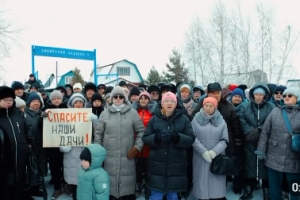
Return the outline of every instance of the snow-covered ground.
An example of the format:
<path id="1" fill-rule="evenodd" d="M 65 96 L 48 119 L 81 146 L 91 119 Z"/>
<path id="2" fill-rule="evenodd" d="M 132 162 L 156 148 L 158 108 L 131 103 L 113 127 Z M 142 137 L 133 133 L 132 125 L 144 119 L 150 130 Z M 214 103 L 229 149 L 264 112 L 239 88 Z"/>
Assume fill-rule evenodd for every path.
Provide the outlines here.
<path id="1" fill-rule="evenodd" d="M 229 183 L 227 187 L 227 194 L 226 196 L 228 200 L 239 200 L 239 197 L 242 195 L 235 195 L 232 190 L 232 183 Z M 51 199 L 51 195 L 53 194 L 54 188 L 53 190 L 53 185 L 49 185 L 48 183 L 50 178 L 49 176 L 45 178 L 45 181 L 47 189 L 49 200 Z M 261 189 L 259 190 L 255 190 L 254 193 L 253 200 L 258 200 L 262 199 L 262 191 Z M 72 200 L 72 197 L 69 197 L 65 195 L 63 195 L 59 197 L 59 200 Z M 196 200 L 196 198 L 191 195 L 190 194 L 189 200 Z M 39 197 L 32 197 L 36 200 L 43 200 L 43 198 Z M 144 200 L 144 197 L 142 196 L 137 199 L 139 200 Z"/>

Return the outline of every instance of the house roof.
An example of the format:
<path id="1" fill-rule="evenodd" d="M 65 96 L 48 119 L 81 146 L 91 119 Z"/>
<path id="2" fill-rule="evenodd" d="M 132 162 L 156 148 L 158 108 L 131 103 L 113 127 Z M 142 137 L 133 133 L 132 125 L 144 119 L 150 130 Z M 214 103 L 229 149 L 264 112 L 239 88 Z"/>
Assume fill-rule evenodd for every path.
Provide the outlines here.
<path id="1" fill-rule="evenodd" d="M 110 68 L 108 72 L 108 74 L 110 74 L 112 69 L 113 69 L 114 65 L 118 63 L 123 62 L 123 61 L 128 63 L 132 65 L 137 73 L 139 78 L 141 81 L 142 83 L 143 81 L 143 79 L 141 75 L 139 70 L 138 69 L 136 64 L 131 62 L 126 59 L 124 59 L 119 61 L 106 65 L 97 67 L 97 69 L 101 69 L 100 70 L 107 67 L 111 67 Z M 94 70 L 91 75 L 91 76 L 94 75 Z M 108 76 L 107 74 L 106 79 Z"/>

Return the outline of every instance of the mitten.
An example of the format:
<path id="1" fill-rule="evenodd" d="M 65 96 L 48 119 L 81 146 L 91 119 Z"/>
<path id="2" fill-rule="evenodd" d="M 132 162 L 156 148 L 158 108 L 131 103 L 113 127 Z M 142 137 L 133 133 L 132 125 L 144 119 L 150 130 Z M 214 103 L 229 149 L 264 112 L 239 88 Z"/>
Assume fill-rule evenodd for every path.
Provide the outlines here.
<path id="1" fill-rule="evenodd" d="M 64 147 L 60 147 L 60 151 L 64 153 L 67 153 L 71 151 L 72 147 L 70 146 L 62 146 Z"/>
<path id="2" fill-rule="evenodd" d="M 176 132 L 171 132 L 171 139 L 174 143 L 178 143 L 180 138 L 179 139 L 179 134 Z"/>
<path id="3" fill-rule="evenodd" d="M 139 151 L 134 147 L 132 147 L 129 151 L 127 155 L 128 160 L 129 159 L 131 159 L 135 158 L 135 157 L 138 153 Z"/>
<path id="4" fill-rule="evenodd" d="M 215 151 L 211 150 L 209 150 L 209 154 L 211 159 L 213 159 L 217 156 L 216 155 Z"/>
<path id="5" fill-rule="evenodd" d="M 256 127 L 255 129 L 253 129 L 246 134 L 245 139 L 246 141 L 251 142 L 257 142 L 259 138 L 259 131 Z"/>
<path id="6" fill-rule="evenodd" d="M 257 159 L 259 160 L 263 160 L 267 157 L 266 156 L 263 152 L 259 151 L 255 151 L 256 156 L 257 154 Z"/>
<path id="7" fill-rule="evenodd" d="M 202 156 L 207 162 L 211 163 L 212 161 L 212 160 L 208 151 L 204 151 L 204 154 L 203 152 Z"/>
<path id="8" fill-rule="evenodd" d="M 164 131 L 161 132 L 161 137 L 162 141 L 167 143 L 170 142 L 171 138 L 171 132 L 168 130 Z"/>

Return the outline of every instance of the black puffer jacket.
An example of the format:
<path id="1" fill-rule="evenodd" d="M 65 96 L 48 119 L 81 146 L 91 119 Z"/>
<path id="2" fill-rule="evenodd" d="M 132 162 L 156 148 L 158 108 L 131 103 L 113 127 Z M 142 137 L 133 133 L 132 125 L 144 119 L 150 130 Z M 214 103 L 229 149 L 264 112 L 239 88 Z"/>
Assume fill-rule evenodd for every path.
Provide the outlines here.
<path id="1" fill-rule="evenodd" d="M 164 192 L 183 192 L 187 190 L 187 181 L 188 183 L 186 172 L 187 161 L 186 148 L 190 147 L 195 142 L 195 137 L 189 118 L 183 114 L 184 109 L 179 103 L 173 115 L 169 117 L 163 116 L 161 112 L 161 105 L 158 104 L 153 116 L 150 120 L 143 136 L 143 142 L 151 148 L 148 160 L 148 187 L 152 190 Z M 154 138 L 163 131 L 168 129 L 179 134 L 179 139 L 178 143 L 170 142 L 171 143 L 155 142 Z"/>
<path id="2" fill-rule="evenodd" d="M 243 173 L 244 177 L 249 178 L 254 178 L 258 177 L 265 180 L 267 179 L 267 174 L 265 164 L 261 161 L 257 160 L 257 156 L 254 152 L 256 151 L 260 132 L 262 128 L 267 117 L 275 106 L 269 101 L 270 97 L 270 93 L 268 88 L 266 84 L 260 83 L 256 83 L 249 92 L 250 102 L 245 103 L 241 110 L 240 115 L 240 120 L 243 133 L 244 137 L 244 160 L 243 167 L 244 165 Z M 255 103 L 254 98 L 253 91 L 259 87 L 264 89 L 266 93 L 264 101 L 260 104 Z"/>
<path id="3" fill-rule="evenodd" d="M 239 116 L 235 110 L 235 108 L 232 104 L 227 101 L 223 99 L 221 99 L 218 103 L 218 111 L 220 112 L 224 119 L 227 125 L 229 138 L 229 143 L 227 146 L 226 150 L 226 154 L 235 154 L 236 145 L 235 144 L 240 142 L 242 138 L 242 133 L 239 118 Z M 196 108 L 193 113 L 193 118 L 196 113 L 200 111 L 200 110 L 203 106 L 203 102 L 206 97 L 201 100 L 201 101 Z"/>
<path id="4" fill-rule="evenodd" d="M 22 176 L 25 165 L 28 161 L 30 150 L 29 144 L 32 145 L 34 144 L 34 138 L 32 132 L 31 126 L 26 121 L 24 117 L 22 112 L 17 108 L 16 109 L 15 104 L 8 109 L 0 109 L 0 128 L 3 132 L 5 136 L 6 140 L 4 140 L 4 148 L 6 153 L 5 158 L 5 168 L 4 166 L 6 172 L 15 174 L 16 176 L 15 178 Z"/>

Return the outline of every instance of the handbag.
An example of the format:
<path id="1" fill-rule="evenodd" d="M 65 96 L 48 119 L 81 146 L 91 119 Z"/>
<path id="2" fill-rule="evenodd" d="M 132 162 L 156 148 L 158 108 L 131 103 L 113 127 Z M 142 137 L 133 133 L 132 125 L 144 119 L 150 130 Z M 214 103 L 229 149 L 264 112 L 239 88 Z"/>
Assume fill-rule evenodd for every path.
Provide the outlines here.
<path id="1" fill-rule="evenodd" d="M 240 168 L 238 161 L 235 156 L 229 155 L 217 155 L 212 161 L 210 168 L 211 173 L 218 175 L 235 176 L 239 174 Z"/>
<path id="2" fill-rule="evenodd" d="M 34 186 L 41 185 L 41 180 L 40 173 L 39 173 L 37 160 L 34 154 L 32 152 L 29 157 L 29 161 L 27 167 L 27 180 L 29 185 Z"/>
<path id="3" fill-rule="evenodd" d="M 285 109 L 282 110 L 283 119 L 287 129 L 291 135 L 292 136 L 291 143 L 291 148 L 292 150 L 297 152 L 300 153 L 300 134 L 295 134 L 293 133 L 291 125 L 289 120 Z"/>

